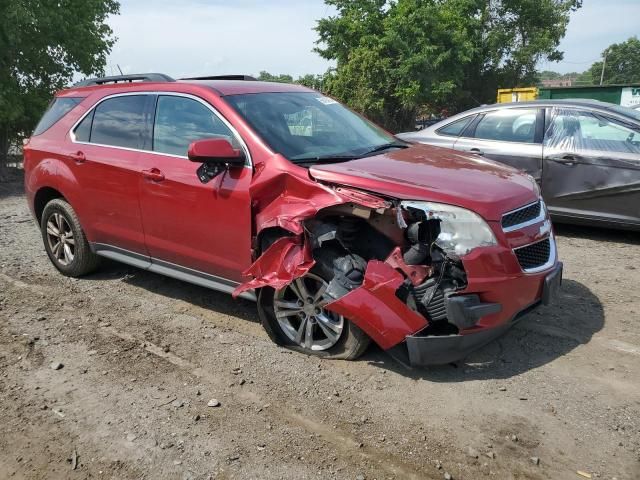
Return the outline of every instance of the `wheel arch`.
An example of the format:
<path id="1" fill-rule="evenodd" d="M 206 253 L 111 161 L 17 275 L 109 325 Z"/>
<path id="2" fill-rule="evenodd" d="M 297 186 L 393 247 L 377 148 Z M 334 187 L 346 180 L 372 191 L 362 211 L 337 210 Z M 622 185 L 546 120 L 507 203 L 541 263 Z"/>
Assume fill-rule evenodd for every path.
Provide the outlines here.
<path id="1" fill-rule="evenodd" d="M 42 219 L 42 214 L 46 205 L 52 200 L 58 198 L 68 201 L 64 195 L 60 191 L 55 188 L 49 186 L 45 186 L 37 190 L 34 196 L 33 204 L 34 206 L 34 213 L 37 220 L 39 226 Z"/>

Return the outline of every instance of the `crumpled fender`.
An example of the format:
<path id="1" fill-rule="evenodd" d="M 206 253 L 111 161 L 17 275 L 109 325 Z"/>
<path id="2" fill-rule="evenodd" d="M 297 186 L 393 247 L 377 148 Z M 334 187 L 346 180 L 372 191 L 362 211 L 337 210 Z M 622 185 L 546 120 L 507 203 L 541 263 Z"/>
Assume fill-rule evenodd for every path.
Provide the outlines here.
<path id="1" fill-rule="evenodd" d="M 303 242 L 303 235 L 294 237 L 284 237 L 277 240 L 242 274 L 251 279 L 237 287 L 232 294 L 234 299 L 243 292 L 252 289 L 260 288 L 268 285 L 276 289 L 281 289 L 295 279 L 305 275 L 315 264 L 307 242 Z"/>
<path id="2" fill-rule="evenodd" d="M 420 314 L 412 310 L 396 296 L 396 291 L 404 281 L 403 276 L 388 263 L 375 260 L 370 260 L 367 265 L 363 284 L 340 298 L 328 304 L 324 308 L 341 315 L 353 322 L 384 350 L 388 349 L 405 340 L 406 336 L 411 335 L 425 328 L 428 324 L 427 320 Z"/>
<path id="3" fill-rule="evenodd" d="M 371 209 L 388 208 L 391 204 L 380 197 L 356 190 L 343 187 L 332 188 L 310 179 L 306 168 L 291 168 L 291 163 L 279 154 L 269 159 L 269 169 L 263 163 L 257 164 L 250 189 L 253 210 L 255 217 L 255 235 L 267 228 L 280 227 L 290 232 L 296 236 L 282 238 L 273 243 L 243 274 L 247 281 L 238 286 L 233 293 L 234 298 L 244 291 L 267 286 L 279 289 L 307 273 L 314 263 L 304 233 L 303 221 L 311 218 L 324 208 L 349 203 L 354 203 Z"/>
<path id="4" fill-rule="evenodd" d="M 276 155 L 269 160 L 269 168 L 265 168 L 265 163 L 256 165 L 255 173 L 250 189 L 250 195 L 255 216 L 256 234 L 266 228 L 275 227 L 280 227 L 299 236 L 303 231 L 303 221 L 316 215 L 319 210 L 332 206 L 353 202 L 369 208 L 385 208 L 389 206 L 388 202 L 376 196 L 348 188 L 333 188 L 317 182 L 310 178 L 306 169 L 300 168 L 291 168 L 290 162 L 280 155 Z"/>

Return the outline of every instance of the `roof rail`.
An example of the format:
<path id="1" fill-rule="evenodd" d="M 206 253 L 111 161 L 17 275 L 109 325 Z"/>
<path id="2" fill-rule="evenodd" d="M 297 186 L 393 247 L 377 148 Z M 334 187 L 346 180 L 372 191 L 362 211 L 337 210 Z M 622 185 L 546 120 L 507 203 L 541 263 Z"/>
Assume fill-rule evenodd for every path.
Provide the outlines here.
<path id="1" fill-rule="evenodd" d="M 215 76 L 203 76 L 195 77 L 181 78 L 181 80 L 230 80 L 253 81 L 257 81 L 257 78 L 247 75 L 219 75 Z"/>
<path id="2" fill-rule="evenodd" d="M 159 73 L 144 73 L 140 74 L 136 74 L 102 77 L 87 79 L 76 83 L 73 87 L 80 87 L 96 85 L 101 85 L 111 83 L 121 83 L 144 82 L 174 82 L 175 80 L 167 75 Z"/>

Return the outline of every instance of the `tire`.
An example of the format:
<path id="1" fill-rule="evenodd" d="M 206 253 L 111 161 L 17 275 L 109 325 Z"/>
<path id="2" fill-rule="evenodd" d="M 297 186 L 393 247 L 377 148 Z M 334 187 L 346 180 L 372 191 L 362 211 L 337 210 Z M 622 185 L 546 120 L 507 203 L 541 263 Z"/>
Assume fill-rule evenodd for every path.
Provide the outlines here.
<path id="1" fill-rule="evenodd" d="M 54 199 L 47 203 L 43 211 L 40 226 L 45 249 L 49 258 L 58 271 L 69 277 L 79 277 L 92 272 L 98 267 L 99 257 L 92 252 L 80 224 L 78 217 L 69 203 L 62 199 Z"/>
<path id="2" fill-rule="evenodd" d="M 299 282 L 303 282 L 304 289 L 311 292 L 314 285 L 327 284 L 337 275 L 342 273 L 336 271 L 335 265 L 354 264 L 350 261 L 352 256 L 338 256 L 332 251 L 326 251 L 316 257 L 316 264 L 310 272 L 278 292 L 270 287 L 265 287 L 260 290 L 258 297 L 258 311 L 262 324 L 272 340 L 279 345 L 308 355 L 331 359 L 355 360 L 365 352 L 370 342 L 370 338 L 357 326 L 347 319 L 319 307 L 321 311 L 313 323 L 313 346 L 306 343 L 306 335 L 298 341 L 294 338 L 300 331 L 306 312 L 307 322 L 311 322 L 311 316 L 318 313 L 319 310 L 295 313 L 285 319 L 279 320 L 276 316 L 276 310 L 280 313 L 284 311 L 274 306 L 284 304 L 291 305 L 291 312 L 295 312 L 292 301 L 299 297 L 295 294 L 301 290 Z M 331 324 L 335 330 L 341 329 L 336 339 L 331 338 L 326 333 Z M 362 277 L 364 270 L 362 263 L 367 264 L 363 261 L 356 263 Z M 315 305 L 325 304 L 333 299 L 326 298 Z M 308 304 L 299 309 L 310 308 Z M 334 333 L 334 329 L 329 328 Z"/>

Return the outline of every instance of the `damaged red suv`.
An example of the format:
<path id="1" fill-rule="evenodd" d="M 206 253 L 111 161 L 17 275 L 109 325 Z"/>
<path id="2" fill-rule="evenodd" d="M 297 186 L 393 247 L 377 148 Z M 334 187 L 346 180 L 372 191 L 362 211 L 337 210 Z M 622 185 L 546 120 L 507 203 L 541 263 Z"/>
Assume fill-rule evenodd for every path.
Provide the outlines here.
<path id="1" fill-rule="evenodd" d="M 96 269 L 100 256 L 256 301 L 259 315 L 270 337 L 279 344 L 309 354 L 330 358 L 355 359 L 373 341 L 403 363 L 413 365 L 442 364 L 458 360 L 504 332 L 530 310 L 549 302 L 559 289 L 562 272 L 548 215 L 535 182 L 527 175 L 485 159 L 447 149 L 406 144 L 326 96 L 302 86 L 259 82 L 244 76 L 192 78 L 176 81 L 160 73 L 92 79 L 58 93 L 24 148 L 27 197 L 40 228 L 46 252 L 62 275 L 83 276 Z"/>

